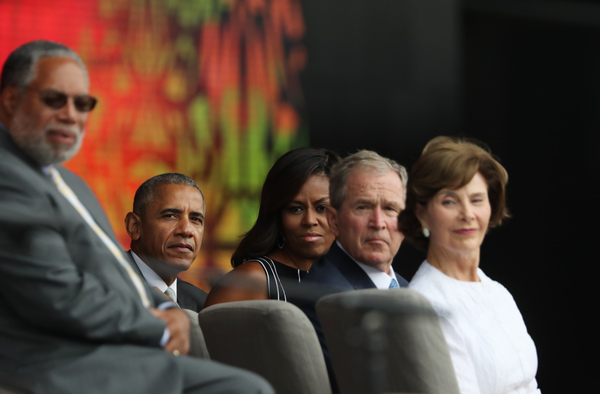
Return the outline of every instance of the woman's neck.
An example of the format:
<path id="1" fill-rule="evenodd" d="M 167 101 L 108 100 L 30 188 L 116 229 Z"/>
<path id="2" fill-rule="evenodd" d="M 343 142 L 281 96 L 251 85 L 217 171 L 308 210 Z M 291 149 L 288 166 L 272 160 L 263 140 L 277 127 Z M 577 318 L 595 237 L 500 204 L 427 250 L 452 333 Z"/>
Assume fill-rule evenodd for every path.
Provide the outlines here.
<path id="1" fill-rule="evenodd" d="M 480 251 L 479 249 L 463 253 L 457 252 L 451 252 L 444 249 L 434 247 L 430 245 L 427 255 L 427 261 L 433 266 L 448 276 L 461 281 L 479 282 L 480 279 L 477 273 L 479 265 Z"/>
<path id="2" fill-rule="evenodd" d="M 282 249 L 276 249 L 267 256 L 286 265 L 300 270 L 307 271 L 310 269 L 313 263 L 313 260 L 297 256 L 293 256 L 287 252 L 285 247 Z"/>

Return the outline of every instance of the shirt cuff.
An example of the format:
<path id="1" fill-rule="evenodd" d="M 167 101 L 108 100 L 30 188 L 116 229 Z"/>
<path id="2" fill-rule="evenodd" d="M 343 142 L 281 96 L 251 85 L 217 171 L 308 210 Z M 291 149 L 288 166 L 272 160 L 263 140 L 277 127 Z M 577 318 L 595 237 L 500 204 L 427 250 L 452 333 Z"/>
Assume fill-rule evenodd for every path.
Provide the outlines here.
<path id="1" fill-rule="evenodd" d="M 156 309 L 160 310 L 164 310 L 174 308 L 179 308 L 179 306 L 177 303 L 169 301 L 165 301 L 157 306 Z"/>
<path id="2" fill-rule="evenodd" d="M 168 301 L 160 304 L 157 307 L 158 310 L 164 310 L 174 308 L 180 308 L 177 304 L 173 302 Z M 160 346 L 163 347 L 169 342 L 170 338 L 170 333 L 167 327 L 165 329 L 161 338 L 160 342 Z"/>

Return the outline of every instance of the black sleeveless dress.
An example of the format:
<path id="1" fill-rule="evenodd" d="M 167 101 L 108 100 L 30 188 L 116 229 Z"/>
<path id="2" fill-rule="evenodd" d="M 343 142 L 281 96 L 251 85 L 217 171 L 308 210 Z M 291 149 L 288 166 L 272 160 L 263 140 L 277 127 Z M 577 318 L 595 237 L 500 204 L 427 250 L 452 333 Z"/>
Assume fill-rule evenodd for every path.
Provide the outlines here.
<path id="1" fill-rule="evenodd" d="M 260 263 L 267 277 L 267 286 L 269 298 L 274 300 L 287 301 L 287 295 L 285 290 L 284 283 L 289 282 L 295 282 L 300 283 L 302 279 L 308 272 L 294 268 L 265 256 L 246 261 L 254 261 Z"/>

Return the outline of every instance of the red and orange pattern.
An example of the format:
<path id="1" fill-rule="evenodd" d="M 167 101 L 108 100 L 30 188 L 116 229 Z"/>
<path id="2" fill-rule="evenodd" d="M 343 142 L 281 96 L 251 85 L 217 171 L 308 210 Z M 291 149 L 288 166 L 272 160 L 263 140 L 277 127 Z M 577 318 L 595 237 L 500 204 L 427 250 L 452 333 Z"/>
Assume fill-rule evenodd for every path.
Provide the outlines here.
<path id="1" fill-rule="evenodd" d="M 208 290 L 211 275 L 229 269 L 229 257 L 239 235 L 251 226 L 257 214 L 259 193 L 266 173 L 276 158 L 292 148 L 308 144 L 299 74 L 305 66 L 306 52 L 302 42 L 305 27 L 299 0 L 97 0 L 93 1 L 57 0 L 50 2 L 40 0 L 0 1 L 0 58 L 2 62 L 13 49 L 27 41 L 45 39 L 61 42 L 77 51 L 87 65 L 91 79 L 91 92 L 101 100 L 90 118 L 82 151 L 67 164 L 90 184 L 100 199 L 124 247 L 128 249 L 128 237 L 124 230 L 123 218 L 130 211 L 135 190 L 147 178 L 163 172 L 180 172 L 191 176 L 202 188 L 207 200 L 207 217 L 204 241 L 200 257 L 184 277 Z"/>

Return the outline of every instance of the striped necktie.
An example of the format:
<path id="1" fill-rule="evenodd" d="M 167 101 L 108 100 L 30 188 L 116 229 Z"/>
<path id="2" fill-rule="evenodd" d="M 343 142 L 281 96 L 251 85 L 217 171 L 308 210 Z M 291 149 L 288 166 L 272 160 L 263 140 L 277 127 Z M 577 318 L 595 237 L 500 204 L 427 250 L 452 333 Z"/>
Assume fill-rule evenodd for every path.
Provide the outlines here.
<path id="1" fill-rule="evenodd" d="M 390 284 L 389 288 L 399 288 L 399 286 L 396 280 L 397 279 L 392 278 Z"/>
<path id="2" fill-rule="evenodd" d="M 99 226 L 69 186 L 68 186 L 59 173 L 54 167 L 49 167 L 50 174 L 60 193 L 69 201 L 90 227 L 98 236 L 111 252 L 120 264 L 125 270 L 129 276 L 141 298 L 142 302 L 145 307 L 149 307 L 150 303 L 148 295 L 140 278 L 133 270 L 131 266 L 124 256 L 122 251 Z"/>

